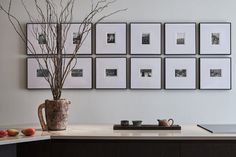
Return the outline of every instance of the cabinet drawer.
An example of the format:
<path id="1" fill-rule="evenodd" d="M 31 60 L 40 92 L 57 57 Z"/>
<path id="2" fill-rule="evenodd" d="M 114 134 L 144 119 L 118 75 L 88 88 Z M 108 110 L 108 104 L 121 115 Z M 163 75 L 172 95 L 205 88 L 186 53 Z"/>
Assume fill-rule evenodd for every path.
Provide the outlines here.
<path id="1" fill-rule="evenodd" d="M 75 157 L 95 157 L 93 156 L 100 157 L 180 157 L 179 154 L 180 154 L 179 149 L 180 148 L 178 143 L 174 143 L 163 141 L 154 141 L 132 140 L 54 140 L 52 146 L 52 153 L 54 157 L 68 157 L 66 156 Z"/>
<path id="2" fill-rule="evenodd" d="M 181 147 L 181 157 L 236 157 L 236 142 L 232 141 L 193 141 L 191 142 L 182 142 Z"/>

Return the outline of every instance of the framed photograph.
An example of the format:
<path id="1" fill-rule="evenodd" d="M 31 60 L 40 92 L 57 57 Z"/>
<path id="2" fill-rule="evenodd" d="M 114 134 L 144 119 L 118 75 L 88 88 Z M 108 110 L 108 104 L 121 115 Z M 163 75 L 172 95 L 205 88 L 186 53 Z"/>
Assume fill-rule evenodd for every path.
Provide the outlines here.
<path id="1" fill-rule="evenodd" d="M 47 69 L 43 60 L 43 58 L 39 58 L 39 62 L 41 63 L 42 67 L 41 69 L 38 62 L 35 58 L 27 58 L 27 89 L 50 89 L 49 85 L 44 76 L 49 77 L 49 71 Z"/>
<path id="2" fill-rule="evenodd" d="M 227 22 L 223 22 L 219 23 L 200 23 L 200 54 L 207 55 L 230 55 L 231 53 L 231 23 Z"/>
<path id="3" fill-rule="evenodd" d="M 231 88 L 231 58 L 227 58 L 200 58 L 200 89 L 205 89 L 209 90 L 212 89 L 230 90 Z"/>
<path id="4" fill-rule="evenodd" d="M 77 58 L 77 60 L 74 60 L 72 63 L 72 65 L 76 64 L 74 68 L 72 70 L 68 75 L 63 88 L 66 89 L 92 89 L 92 58 Z M 63 62 L 67 63 L 69 62 L 69 58 L 65 58 L 64 57 Z"/>
<path id="5" fill-rule="evenodd" d="M 125 61 L 128 59 L 124 58 L 96 58 L 96 89 L 126 89 L 127 87 L 127 83 L 126 66 L 127 62 Z"/>
<path id="6" fill-rule="evenodd" d="M 99 23 L 97 24 L 96 25 L 96 54 L 125 54 L 127 53 L 126 42 L 127 35 L 126 32 L 127 28 L 127 24 L 125 23 Z"/>
<path id="7" fill-rule="evenodd" d="M 157 58 L 154 57 L 150 58 L 131 58 L 130 75 L 131 78 L 130 83 L 130 88 L 133 89 L 161 89 L 161 58 Z"/>
<path id="8" fill-rule="evenodd" d="M 57 24 L 53 24 L 35 23 L 28 23 L 27 26 L 27 54 L 30 55 L 34 55 L 34 54 L 38 55 L 47 54 L 46 51 L 47 53 L 46 45 L 55 45 L 54 50 L 55 54 L 57 51 Z"/>
<path id="9" fill-rule="evenodd" d="M 131 23 L 130 26 L 130 43 L 131 49 L 130 53 L 133 54 L 144 54 L 142 55 L 149 54 L 155 54 L 160 55 L 161 53 L 161 23 Z"/>
<path id="10" fill-rule="evenodd" d="M 196 54 L 196 23 L 165 23 L 165 54 L 168 55 L 177 55 L 179 54 L 184 55 L 192 55 Z"/>
<path id="11" fill-rule="evenodd" d="M 184 90 L 196 89 L 196 58 L 165 58 L 165 89 L 186 89 Z"/>
<path id="12" fill-rule="evenodd" d="M 87 33 L 89 34 L 84 34 L 82 40 L 81 37 L 81 31 L 85 26 L 85 24 L 79 23 L 71 23 L 70 26 L 65 43 L 65 54 L 73 54 L 77 43 L 80 39 L 82 42 L 82 44 L 78 52 L 78 55 L 88 55 L 92 54 L 92 40 L 91 36 L 92 32 L 91 33 L 92 29 Z M 67 27 L 68 24 L 64 23 L 66 24 L 61 24 L 61 27 Z M 92 24 L 89 24 L 88 28 L 92 28 Z"/>

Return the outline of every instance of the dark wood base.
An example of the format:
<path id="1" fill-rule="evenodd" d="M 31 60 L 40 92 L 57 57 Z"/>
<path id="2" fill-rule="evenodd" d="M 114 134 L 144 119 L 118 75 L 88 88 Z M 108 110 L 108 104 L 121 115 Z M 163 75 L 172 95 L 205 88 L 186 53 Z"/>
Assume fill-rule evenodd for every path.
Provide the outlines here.
<path id="1" fill-rule="evenodd" d="M 220 141 L 216 140 L 206 141 L 185 141 L 180 140 L 176 141 L 166 140 L 50 140 L 44 141 L 17 144 L 17 157 L 81 157 L 236 157 L 236 141 Z"/>
<path id="2" fill-rule="evenodd" d="M 0 157 L 16 157 L 17 154 L 16 149 L 16 147 L 17 149 L 16 144 L 12 144 L 10 145 L 6 145 L 0 146 Z"/>
<path id="3" fill-rule="evenodd" d="M 97 141 L 91 140 L 76 141 L 70 140 L 71 141 L 58 140 L 54 140 L 53 143 L 52 151 L 55 156 L 56 157 L 63 157 L 67 156 L 72 157 L 76 157 L 80 156 L 85 157 L 136 157 L 176 157 L 174 156 L 179 157 L 179 149 L 178 144 L 174 142 L 160 141 L 125 141 L 123 140 L 119 141 L 101 140 Z"/>

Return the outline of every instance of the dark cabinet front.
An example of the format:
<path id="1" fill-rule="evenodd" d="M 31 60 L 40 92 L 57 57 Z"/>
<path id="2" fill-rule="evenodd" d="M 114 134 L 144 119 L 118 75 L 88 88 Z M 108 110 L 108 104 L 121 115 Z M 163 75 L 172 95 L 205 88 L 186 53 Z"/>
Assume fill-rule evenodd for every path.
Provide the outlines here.
<path id="1" fill-rule="evenodd" d="M 16 144 L 11 144 L 7 145 L 0 145 L 0 157 L 16 157 L 16 153 L 17 155 L 16 150 Z"/>
<path id="2" fill-rule="evenodd" d="M 236 157 L 236 142 L 234 141 L 216 141 L 212 140 L 214 141 L 190 141 L 182 142 L 181 145 L 181 157 Z"/>
<path id="3" fill-rule="evenodd" d="M 140 157 L 180 157 L 179 154 L 179 144 L 177 143 L 173 143 L 162 141 L 150 141 L 134 140 L 128 141 L 120 140 L 78 140 L 80 141 L 74 140 L 56 140 L 51 143 L 53 143 L 52 148 L 52 153 L 54 157 L 67 157 L 65 156 L 74 157 L 79 157 L 77 156 L 86 157 Z"/>
<path id="4" fill-rule="evenodd" d="M 52 157 L 51 150 L 51 142 L 50 140 L 47 140 L 43 141 L 39 141 L 31 142 L 21 143 L 17 144 L 17 157 Z"/>
<path id="5" fill-rule="evenodd" d="M 210 140 L 208 141 L 190 140 L 185 141 L 183 140 L 122 140 L 49 140 L 45 141 L 33 142 L 17 144 L 17 157 L 82 157 L 236 157 L 236 141 L 222 141 Z M 15 150 L 15 147 L 11 147 L 7 146 L 3 153 L 9 153 L 9 150 Z"/>

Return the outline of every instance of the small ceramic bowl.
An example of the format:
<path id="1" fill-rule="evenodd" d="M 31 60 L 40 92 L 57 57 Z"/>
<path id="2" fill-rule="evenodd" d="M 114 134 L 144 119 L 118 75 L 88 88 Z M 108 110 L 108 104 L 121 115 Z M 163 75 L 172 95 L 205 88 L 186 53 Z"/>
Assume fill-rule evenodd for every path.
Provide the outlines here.
<path id="1" fill-rule="evenodd" d="M 121 120 L 120 125 L 123 126 L 129 126 L 129 121 L 127 120 Z"/>
<path id="2" fill-rule="evenodd" d="M 138 127 L 142 126 L 142 121 L 140 120 L 134 120 L 133 122 L 132 120 L 133 126 Z"/>

